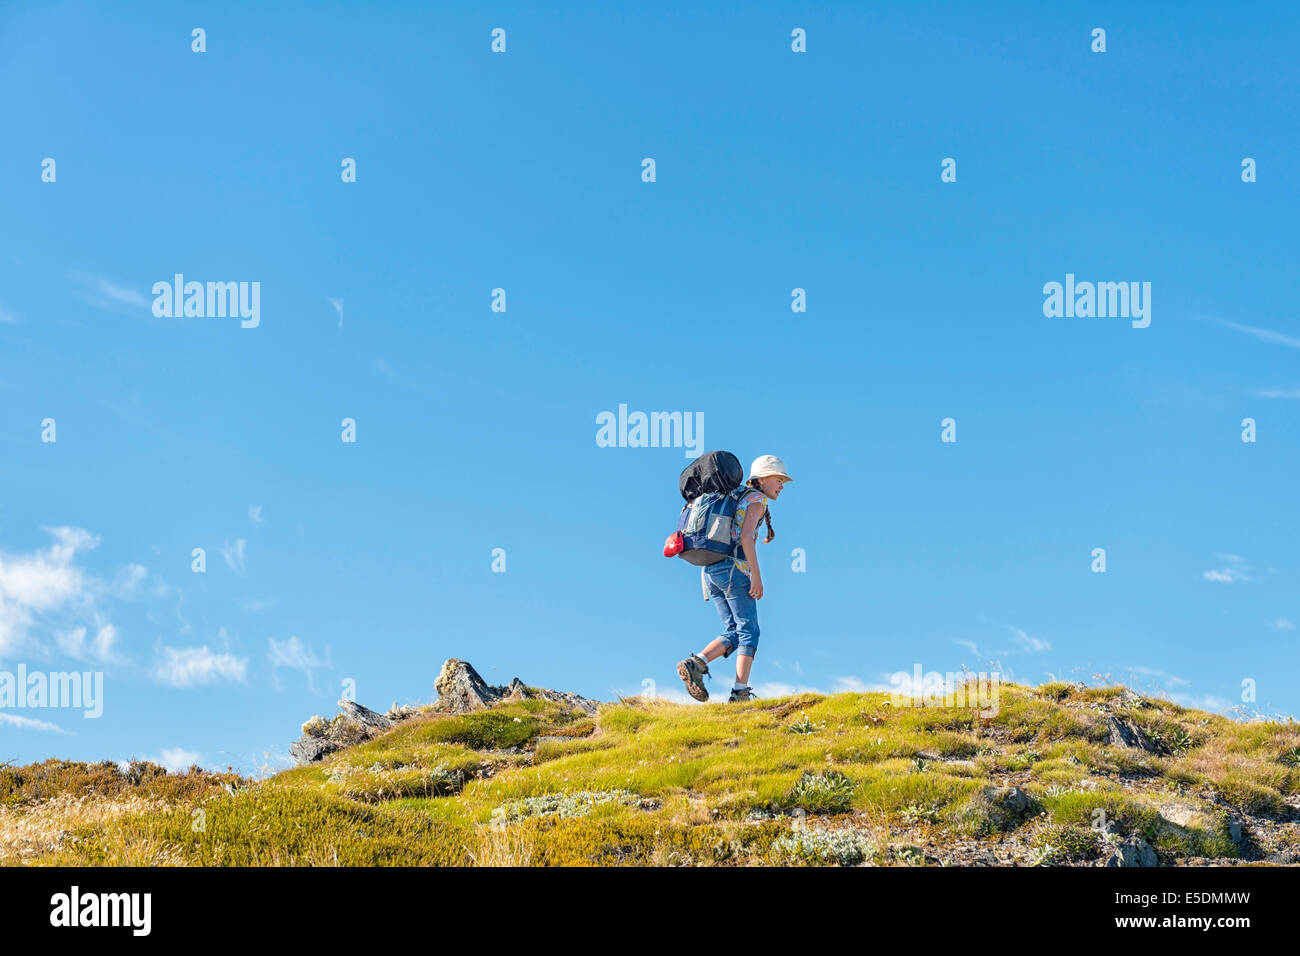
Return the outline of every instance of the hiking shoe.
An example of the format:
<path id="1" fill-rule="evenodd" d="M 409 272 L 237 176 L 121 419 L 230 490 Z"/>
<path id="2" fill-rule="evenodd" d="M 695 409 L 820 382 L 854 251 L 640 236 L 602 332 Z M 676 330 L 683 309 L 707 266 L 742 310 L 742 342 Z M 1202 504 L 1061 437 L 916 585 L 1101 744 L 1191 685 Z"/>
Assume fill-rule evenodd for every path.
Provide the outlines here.
<path id="1" fill-rule="evenodd" d="M 695 699 L 702 702 L 707 701 L 709 696 L 708 690 L 704 687 L 701 678 L 709 675 L 707 662 L 695 654 L 691 654 L 688 658 L 680 662 L 676 668 L 678 676 L 684 681 L 687 692 Z"/>
<path id="2" fill-rule="evenodd" d="M 743 688 L 733 688 L 730 695 L 728 702 L 745 702 L 757 699 L 753 693 L 751 688 L 747 686 Z"/>

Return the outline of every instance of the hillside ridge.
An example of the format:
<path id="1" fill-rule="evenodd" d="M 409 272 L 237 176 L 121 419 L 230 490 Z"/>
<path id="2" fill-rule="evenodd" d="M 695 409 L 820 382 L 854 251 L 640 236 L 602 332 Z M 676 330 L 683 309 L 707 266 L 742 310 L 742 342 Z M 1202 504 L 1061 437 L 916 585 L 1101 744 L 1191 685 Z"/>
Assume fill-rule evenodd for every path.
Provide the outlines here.
<path id="1" fill-rule="evenodd" d="M 111 865 L 1060 865 L 1072 866 L 1289 865 L 1300 863 L 1300 726 L 1290 719 L 1240 722 L 1116 686 L 1055 682 L 1033 687 L 1004 683 L 992 717 L 970 707 L 899 706 L 885 693 L 802 694 L 735 704 L 680 704 L 645 696 L 601 702 L 521 683 L 489 686 L 468 662 L 452 657 L 441 668 L 434 704 L 376 712 L 347 699 L 337 717 L 309 719 L 295 753 L 300 765 L 258 781 L 198 769 L 171 775 L 150 764 L 80 764 L 64 761 L 0 768 L 0 862 Z"/>

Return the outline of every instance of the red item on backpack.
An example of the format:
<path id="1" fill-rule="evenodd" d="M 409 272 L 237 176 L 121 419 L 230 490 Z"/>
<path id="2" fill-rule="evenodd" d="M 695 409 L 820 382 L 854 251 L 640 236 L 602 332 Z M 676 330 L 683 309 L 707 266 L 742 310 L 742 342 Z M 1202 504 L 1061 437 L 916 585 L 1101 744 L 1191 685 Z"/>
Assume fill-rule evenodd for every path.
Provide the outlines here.
<path id="1" fill-rule="evenodd" d="M 684 539 L 682 533 L 679 531 L 673 533 L 666 539 L 663 552 L 665 557 L 672 557 L 677 555 L 684 550 Z"/>

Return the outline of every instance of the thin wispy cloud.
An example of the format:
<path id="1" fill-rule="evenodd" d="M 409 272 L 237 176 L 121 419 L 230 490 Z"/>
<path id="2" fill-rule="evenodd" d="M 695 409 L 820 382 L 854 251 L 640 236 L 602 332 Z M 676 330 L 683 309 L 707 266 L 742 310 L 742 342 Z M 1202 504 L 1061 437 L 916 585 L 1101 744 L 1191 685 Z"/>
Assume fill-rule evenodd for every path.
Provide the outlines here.
<path id="1" fill-rule="evenodd" d="M 1294 388 L 1291 389 L 1256 390 L 1255 395 L 1258 397 L 1274 399 L 1300 400 L 1300 388 Z"/>
<path id="2" fill-rule="evenodd" d="M 17 323 L 18 320 L 16 316 L 2 305 L 0 305 L 0 324 L 13 323 Z"/>
<path id="3" fill-rule="evenodd" d="M 1235 323 L 1224 320 L 1217 320 L 1223 325 L 1231 329 L 1260 340 L 1293 348 L 1300 348 L 1300 339 L 1285 335 L 1263 328 Z"/>
<path id="4" fill-rule="evenodd" d="M 375 363 L 376 370 L 385 377 L 406 388 L 423 393 L 428 394 L 428 389 L 395 370 L 384 358 L 378 358 Z"/>
<path id="5" fill-rule="evenodd" d="M 1220 713 L 1227 711 L 1235 705 L 1233 701 L 1211 694 L 1192 694 L 1169 691 L 1166 693 L 1169 699 L 1180 706 Z"/>
<path id="6" fill-rule="evenodd" d="M 1208 582 L 1229 584 L 1252 580 L 1248 573 L 1250 568 L 1245 558 L 1234 554 L 1222 553 L 1216 556 L 1221 560 L 1227 562 L 1228 566 L 1218 569 L 1205 570 L 1202 574 L 1202 578 Z"/>
<path id="7" fill-rule="evenodd" d="M 259 504 L 255 506 L 250 506 L 248 512 L 251 519 L 256 523 L 261 524 L 263 521 L 262 513 L 263 509 Z"/>
<path id="8" fill-rule="evenodd" d="M 272 677 L 276 690 L 280 689 L 280 685 L 278 673 L 281 668 L 304 672 L 309 689 L 314 690 L 313 671 L 320 669 L 332 669 L 327 648 L 324 660 L 316 654 L 309 643 L 305 644 L 297 637 L 292 635 L 286 640 L 269 639 L 268 657 L 272 666 Z"/>
<path id="9" fill-rule="evenodd" d="M 96 660 L 102 662 L 112 659 L 114 646 L 117 639 L 117 629 L 110 623 L 106 623 L 97 629 L 93 637 L 87 640 L 88 630 L 84 625 L 59 635 L 56 639 L 59 647 L 65 655 L 81 660 Z"/>
<path id="10" fill-rule="evenodd" d="M 1022 629 L 1011 626 L 1009 628 L 1015 640 L 1027 651 L 1033 653 L 1045 651 L 1051 649 L 1051 644 L 1046 640 L 1039 638 L 1030 635 Z"/>
<path id="11" fill-rule="evenodd" d="M 1285 618 L 1279 618 L 1275 620 L 1268 622 L 1268 625 L 1273 628 L 1279 630 L 1292 630 L 1295 626 L 1293 622 Z"/>
<path id="12" fill-rule="evenodd" d="M 103 277 L 85 273 L 71 273 L 70 278 L 74 284 L 73 292 L 78 298 L 99 309 L 133 315 L 150 314 L 150 300 L 146 296 L 134 289 Z"/>
<path id="13" fill-rule="evenodd" d="M 1241 581 L 1250 581 L 1248 576 L 1231 568 L 1225 568 L 1220 570 L 1213 569 L 1204 571 L 1202 576 L 1204 580 L 1216 583 L 1222 583 L 1229 584 Z"/>
<path id="14" fill-rule="evenodd" d="M 120 596 L 126 598 L 135 597 L 141 584 L 148 575 L 148 569 L 144 566 L 132 563 L 122 570 L 114 580 L 113 589 Z"/>
<path id="15" fill-rule="evenodd" d="M 22 729 L 56 733 L 65 735 L 71 733 L 56 725 L 45 721 L 0 712 L 0 726 L 7 726 Z"/>
<path id="16" fill-rule="evenodd" d="M 326 297 L 327 301 L 331 304 L 338 314 L 338 328 L 342 329 L 343 323 L 343 300 L 330 297 Z"/>
<path id="17" fill-rule="evenodd" d="M 1172 686 L 1191 686 L 1191 681 L 1160 669 L 1143 666 L 1132 666 L 1128 669 L 1131 673 L 1157 680 L 1167 687 Z"/>
<path id="18" fill-rule="evenodd" d="M 232 543 L 227 541 L 223 544 L 222 555 L 229 568 L 236 573 L 243 574 L 246 568 L 246 540 L 241 538 Z"/>

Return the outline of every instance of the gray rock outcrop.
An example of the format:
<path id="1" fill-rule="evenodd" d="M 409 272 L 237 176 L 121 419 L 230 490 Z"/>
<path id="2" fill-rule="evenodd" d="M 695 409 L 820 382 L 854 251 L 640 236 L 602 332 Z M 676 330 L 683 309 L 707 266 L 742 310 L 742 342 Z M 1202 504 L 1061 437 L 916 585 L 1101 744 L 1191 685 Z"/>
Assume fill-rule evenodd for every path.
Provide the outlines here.
<path id="1" fill-rule="evenodd" d="M 464 714 L 478 711 L 505 702 L 527 699 L 543 699 L 560 703 L 588 715 L 594 715 L 601 703 L 572 693 L 528 687 L 517 677 L 506 686 L 490 686 L 467 661 L 452 658 L 445 662 L 435 683 L 438 699 L 431 707 L 420 708 L 394 703 L 386 714 L 381 714 L 351 700 L 338 700 L 340 713 L 330 720 L 315 715 L 303 724 L 301 738 L 290 744 L 289 751 L 301 766 L 313 763 L 337 751 L 363 742 L 392 729 L 399 723 L 425 711 L 447 714 Z"/>
<path id="2" fill-rule="evenodd" d="M 468 662 L 453 658 L 445 662 L 435 683 L 438 699 L 433 708 L 439 712 L 461 714 L 484 709 L 500 702 L 520 700 L 527 698 L 540 698 L 564 704 L 589 714 L 595 714 L 600 702 L 575 694 L 538 688 L 529 689 L 517 676 L 506 686 L 490 686 Z"/>

